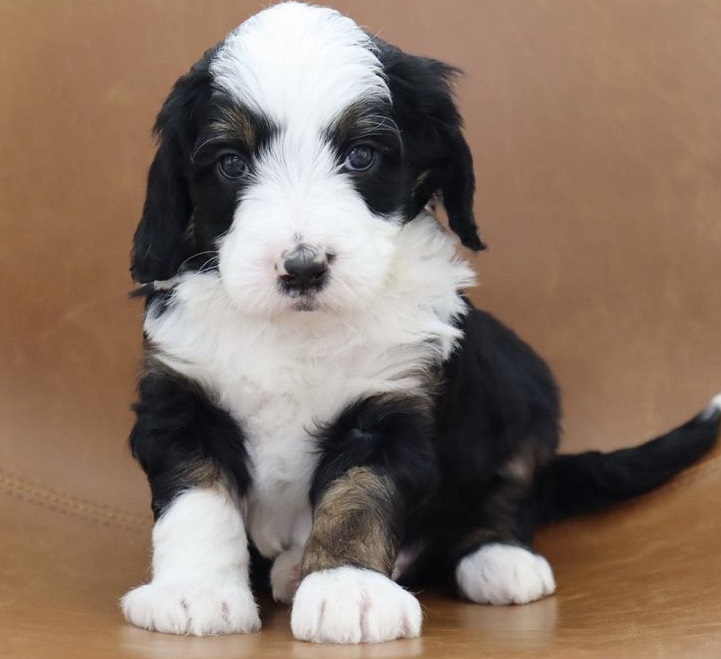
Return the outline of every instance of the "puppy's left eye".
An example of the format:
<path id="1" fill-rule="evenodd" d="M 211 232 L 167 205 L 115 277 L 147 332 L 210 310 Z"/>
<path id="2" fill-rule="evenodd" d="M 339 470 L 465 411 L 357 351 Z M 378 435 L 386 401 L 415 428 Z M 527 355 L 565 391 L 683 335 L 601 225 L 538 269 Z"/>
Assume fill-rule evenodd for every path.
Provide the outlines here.
<path id="1" fill-rule="evenodd" d="M 344 161 L 343 166 L 347 171 L 354 172 L 363 172 L 368 170 L 374 164 L 376 157 L 376 152 L 372 147 L 365 145 L 360 145 L 352 148 L 347 154 Z"/>
<path id="2" fill-rule="evenodd" d="M 226 179 L 235 180 L 242 178 L 248 171 L 248 166 L 246 162 L 241 156 L 236 153 L 227 153 L 219 158 L 217 165 L 220 172 Z"/>

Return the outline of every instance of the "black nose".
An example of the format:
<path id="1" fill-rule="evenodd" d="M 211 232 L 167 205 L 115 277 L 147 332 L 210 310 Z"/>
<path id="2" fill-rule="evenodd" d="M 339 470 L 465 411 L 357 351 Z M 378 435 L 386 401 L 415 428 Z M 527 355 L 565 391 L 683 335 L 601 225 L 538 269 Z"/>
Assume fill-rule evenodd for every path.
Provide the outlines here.
<path id="1" fill-rule="evenodd" d="M 286 273 L 281 276 L 282 285 L 290 292 L 306 292 L 320 289 L 325 283 L 327 276 L 329 261 L 328 256 L 317 249 L 307 245 L 300 245 L 293 250 L 284 254 L 283 267 Z"/>

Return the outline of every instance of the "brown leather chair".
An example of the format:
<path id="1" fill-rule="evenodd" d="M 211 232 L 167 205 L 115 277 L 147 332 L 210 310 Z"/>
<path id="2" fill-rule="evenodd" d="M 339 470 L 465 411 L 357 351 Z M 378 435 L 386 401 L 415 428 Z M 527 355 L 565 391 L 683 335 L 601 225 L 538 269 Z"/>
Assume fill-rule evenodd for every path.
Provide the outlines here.
<path id="1" fill-rule="evenodd" d="M 537 541 L 557 571 L 558 595 L 527 606 L 498 608 L 464 604 L 430 592 L 421 596 L 427 619 L 422 639 L 364 648 L 319 647 L 291 640 L 287 609 L 263 601 L 264 632 L 247 636 L 182 638 L 141 631 L 122 623 L 116 599 L 147 576 L 150 519 L 146 483 L 125 446 L 141 343 L 141 304 L 126 299 L 129 242 L 141 207 L 152 146 L 148 129 L 169 87 L 203 50 L 264 3 L 252 0 L 73 2 L 0 2 L 2 41 L 0 115 L 0 255 L 3 309 L 0 330 L 0 657 L 292 657 L 489 656 L 721 657 L 721 451 L 716 452 L 664 489 L 611 512 L 545 529 Z M 566 451 L 631 445 L 686 419 L 721 388 L 721 83 L 721 7 L 718 3 L 636 0 L 622 2 L 409 0 L 389 2 L 334 0 L 333 4 L 393 43 L 458 64 L 468 72 L 457 90 L 475 157 L 479 191 L 476 212 L 491 250 L 473 259 L 481 279 L 473 299 L 509 323 L 548 359 L 565 390 Z"/>

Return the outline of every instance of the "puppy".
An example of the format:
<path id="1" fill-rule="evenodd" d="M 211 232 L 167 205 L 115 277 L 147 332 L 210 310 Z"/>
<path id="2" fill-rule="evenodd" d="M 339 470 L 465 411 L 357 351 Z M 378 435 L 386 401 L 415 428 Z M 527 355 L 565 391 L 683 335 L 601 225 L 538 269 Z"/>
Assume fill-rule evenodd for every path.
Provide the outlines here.
<path id="1" fill-rule="evenodd" d="M 130 446 L 149 478 L 154 516 L 152 580 L 122 598 L 123 613 L 134 625 L 163 632 L 200 635 L 257 631 L 261 624 L 249 581 L 250 548 L 272 563 L 270 578 L 274 599 L 292 603 L 291 626 L 296 639 L 340 643 L 377 642 L 420 635 L 422 614 L 417 599 L 401 585 L 444 579 L 467 601 L 497 604 L 524 604 L 555 592 L 550 564 L 530 548 L 537 524 L 597 509 L 656 487 L 702 456 L 715 442 L 721 414 L 721 397 L 683 427 L 636 449 L 557 457 L 560 407 L 557 387 L 545 363 L 507 327 L 470 304 L 461 291 L 473 283 L 473 273 L 427 207 L 436 196 L 445 207 L 451 229 L 468 249 L 483 249 L 472 214 L 474 186 L 472 159 L 450 89 L 456 70 L 440 62 L 406 54 L 366 32 L 336 11 L 290 2 L 272 7 L 247 20 L 179 79 L 157 117 L 158 150 L 149 172 L 146 203 L 134 239 L 132 274 L 146 300 L 145 359 Z"/>

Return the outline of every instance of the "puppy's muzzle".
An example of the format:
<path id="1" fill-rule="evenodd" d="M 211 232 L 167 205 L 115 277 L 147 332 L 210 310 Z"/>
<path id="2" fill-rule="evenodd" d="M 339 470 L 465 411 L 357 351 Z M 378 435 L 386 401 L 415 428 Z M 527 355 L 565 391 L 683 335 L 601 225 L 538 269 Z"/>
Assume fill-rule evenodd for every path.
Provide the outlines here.
<path id="1" fill-rule="evenodd" d="M 291 295 L 295 295 L 311 293 L 318 291 L 326 284 L 329 274 L 329 265 L 332 260 L 332 256 L 313 246 L 305 244 L 300 244 L 292 250 L 284 253 L 283 257 L 280 279 L 283 290 Z"/>

